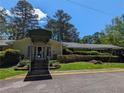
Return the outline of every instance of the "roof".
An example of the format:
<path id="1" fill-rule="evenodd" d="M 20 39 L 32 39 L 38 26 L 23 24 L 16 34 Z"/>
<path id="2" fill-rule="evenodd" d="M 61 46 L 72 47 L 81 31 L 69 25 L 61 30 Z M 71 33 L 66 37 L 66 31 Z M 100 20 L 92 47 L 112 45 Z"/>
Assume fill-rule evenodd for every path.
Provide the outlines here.
<path id="1" fill-rule="evenodd" d="M 7 46 L 12 44 L 16 41 L 14 40 L 0 40 L 0 46 Z"/>
<path id="2" fill-rule="evenodd" d="M 99 50 L 108 49 L 123 49 L 123 47 L 115 46 L 115 45 L 101 44 L 83 44 L 70 42 L 63 42 L 63 46 L 67 47 L 68 48 L 73 48 L 86 49 L 101 49 Z"/>
<path id="3" fill-rule="evenodd" d="M 32 29 L 34 30 L 29 30 L 29 36 L 33 42 L 39 41 L 48 42 L 49 40 L 50 38 L 51 40 L 52 32 L 44 29 Z"/>

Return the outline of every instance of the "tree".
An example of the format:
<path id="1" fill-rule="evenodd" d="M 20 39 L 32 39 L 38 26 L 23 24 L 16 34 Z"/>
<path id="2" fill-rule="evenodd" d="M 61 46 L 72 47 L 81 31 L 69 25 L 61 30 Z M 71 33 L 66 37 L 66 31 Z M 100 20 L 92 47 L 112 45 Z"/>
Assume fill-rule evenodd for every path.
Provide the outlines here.
<path id="1" fill-rule="evenodd" d="M 4 37 L 4 33 L 5 35 L 7 30 L 6 27 L 6 18 L 7 14 L 6 13 L 6 9 L 2 8 L 0 10 L 0 39 L 5 39 L 7 37 Z"/>
<path id="2" fill-rule="evenodd" d="M 49 18 L 47 24 L 45 26 L 46 29 L 48 29 L 52 30 L 53 34 L 53 39 L 60 41 L 63 40 L 61 41 L 72 42 L 77 42 L 79 39 L 79 32 L 77 32 L 77 30 L 74 25 L 73 25 L 70 23 L 71 17 L 70 15 L 66 13 L 62 10 L 58 10 L 53 17 L 54 18 Z"/>
<path id="3" fill-rule="evenodd" d="M 14 8 L 11 9 L 11 12 L 13 15 L 11 22 L 13 24 L 9 25 L 13 28 L 14 28 L 13 37 L 14 35 L 15 39 L 20 39 L 26 37 L 27 33 L 28 34 L 27 32 L 28 30 L 38 28 L 38 19 L 37 21 L 38 15 L 34 14 L 35 11 L 33 7 L 30 3 L 25 0 L 19 0 L 17 4 Z"/>
<path id="4" fill-rule="evenodd" d="M 105 36 L 104 35 L 104 33 L 102 32 L 97 32 L 92 35 L 84 36 L 83 39 L 80 40 L 81 43 L 96 44 L 101 44 L 102 42 L 101 41 L 101 37 Z"/>
<path id="5" fill-rule="evenodd" d="M 86 35 L 88 36 L 84 36 L 80 41 L 80 43 L 89 44 L 92 42 L 92 36 L 90 35 Z"/>
<path id="6" fill-rule="evenodd" d="M 96 32 L 96 33 L 92 35 L 86 36 L 81 40 L 82 43 L 86 43 L 101 44 L 111 44 L 120 46 L 124 47 L 124 13 L 122 16 L 113 18 L 111 24 L 107 25 L 103 31 L 101 32 Z"/>
<path id="7" fill-rule="evenodd" d="M 102 41 L 100 42 L 107 44 L 112 44 L 120 46 L 124 46 L 124 15 L 120 16 L 122 17 L 117 17 L 112 19 L 112 23 L 106 26 L 104 30 L 105 36 L 101 38 Z"/>

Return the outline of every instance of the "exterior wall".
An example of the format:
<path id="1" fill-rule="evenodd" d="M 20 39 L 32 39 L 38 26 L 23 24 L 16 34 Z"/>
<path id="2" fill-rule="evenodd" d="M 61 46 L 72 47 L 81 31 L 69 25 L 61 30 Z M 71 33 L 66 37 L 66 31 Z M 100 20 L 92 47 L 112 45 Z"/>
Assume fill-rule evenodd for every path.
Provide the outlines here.
<path id="1" fill-rule="evenodd" d="M 56 55 L 61 55 L 62 53 L 62 48 L 60 47 L 62 47 L 60 42 L 54 40 L 50 40 L 48 43 L 48 45 L 50 45 L 52 49 L 52 53 L 53 57 L 58 56 Z"/>
<path id="2" fill-rule="evenodd" d="M 33 46 L 45 46 L 43 47 L 47 46 L 45 47 L 51 47 L 51 58 L 53 58 L 57 56 L 57 55 L 61 55 L 62 54 L 61 45 L 60 43 L 54 40 L 49 40 L 49 42 L 48 43 L 38 42 L 34 43 Z"/>
<path id="3" fill-rule="evenodd" d="M 61 55 L 62 54 L 61 45 L 59 42 L 52 40 L 51 39 L 48 43 L 38 42 L 32 43 L 31 39 L 29 38 L 24 38 L 26 39 L 18 40 L 13 44 L 13 48 L 21 51 L 22 54 L 26 57 L 28 57 L 28 46 L 50 46 L 51 47 L 51 51 L 52 59 L 54 56 Z"/>
<path id="4" fill-rule="evenodd" d="M 24 38 L 26 39 L 18 40 L 13 44 L 13 48 L 19 50 L 20 50 L 21 54 L 22 53 L 26 58 L 28 54 L 28 45 L 29 47 L 32 43 L 30 38 Z"/>

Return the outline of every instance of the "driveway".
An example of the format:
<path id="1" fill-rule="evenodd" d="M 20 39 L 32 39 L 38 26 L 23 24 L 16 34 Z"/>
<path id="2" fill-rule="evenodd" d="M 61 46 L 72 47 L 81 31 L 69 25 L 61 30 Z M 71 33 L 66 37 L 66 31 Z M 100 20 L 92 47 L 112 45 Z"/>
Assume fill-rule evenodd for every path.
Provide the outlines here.
<path id="1" fill-rule="evenodd" d="M 124 72 L 115 72 L 113 73 L 102 73 L 86 74 L 62 75 L 53 76 L 53 79 L 48 80 L 34 81 L 23 82 L 23 79 L 16 79 L 4 80 L 0 81 L 0 93 L 123 93 L 124 91 Z"/>

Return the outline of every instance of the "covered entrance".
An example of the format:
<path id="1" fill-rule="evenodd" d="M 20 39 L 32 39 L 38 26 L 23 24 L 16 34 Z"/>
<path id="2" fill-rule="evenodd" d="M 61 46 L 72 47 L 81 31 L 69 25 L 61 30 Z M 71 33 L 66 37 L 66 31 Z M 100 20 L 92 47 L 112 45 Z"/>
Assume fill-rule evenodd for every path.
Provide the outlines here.
<path id="1" fill-rule="evenodd" d="M 29 52 L 29 56 L 32 56 L 30 57 L 31 59 L 32 60 L 43 60 L 50 59 L 52 56 L 51 46 L 44 46 L 40 45 L 42 46 L 29 46 L 28 50 Z"/>
<path id="2" fill-rule="evenodd" d="M 38 30 L 31 30 L 29 31 L 29 35 L 31 39 L 32 43 L 32 45 L 30 45 L 28 50 L 30 59 L 31 61 L 31 70 L 30 68 L 31 72 L 33 70 L 39 70 L 43 71 L 44 70 L 48 70 L 48 61 L 51 57 L 52 52 L 51 51 L 51 46 L 50 46 L 47 44 L 52 35 L 50 31 L 45 30 L 41 29 L 36 29 Z"/>
<path id="3" fill-rule="evenodd" d="M 39 80 L 48 79 L 52 79 L 52 78 L 49 72 L 48 65 L 49 58 L 51 58 L 51 46 L 50 46 L 47 44 L 52 35 L 50 31 L 45 30 L 41 29 L 37 29 L 33 30 L 30 30 L 29 33 L 29 37 L 31 38 L 32 44 L 28 46 L 28 55 L 31 61 L 31 64 L 30 69 L 24 81 L 30 81 Z"/>

